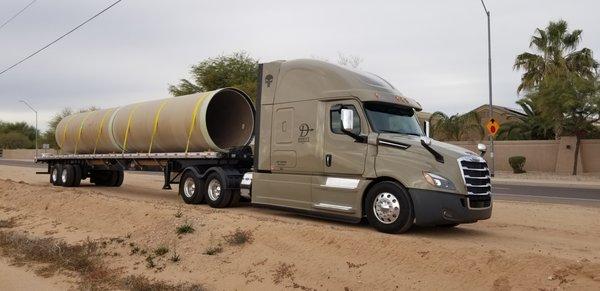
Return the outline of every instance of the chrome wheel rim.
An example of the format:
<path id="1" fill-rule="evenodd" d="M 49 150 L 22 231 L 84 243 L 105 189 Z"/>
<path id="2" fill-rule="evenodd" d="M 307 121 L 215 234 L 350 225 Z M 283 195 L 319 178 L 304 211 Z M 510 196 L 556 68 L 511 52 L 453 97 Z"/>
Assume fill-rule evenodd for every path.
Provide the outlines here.
<path id="1" fill-rule="evenodd" d="M 212 201 L 215 201 L 219 199 L 221 192 L 221 186 L 220 182 L 216 179 L 212 179 L 209 183 L 208 186 L 207 193 L 209 197 Z"/>
<path id="2" fill-rule="evenodd" d="M 58 170 L 57 168 L 53 168 L 52 175 L 52 181 L 55 181 L 55 183 L 58 179 Z"/>
<path id="3" fill-rule="evenodd" d="M 193 194 L 194 195 L 196 188 L 196 184 L 193 177 L 189 177 L 185 180 L 184 185 L 184 195 L 189 198 L 192 198 Z"/>
<path id="4" fill-rule="evenodd" d="M 67 181 L 67 179 L 68 173 L 66 169 L 63 169 L 62 173 L 61 174 L 61 180 L 64 185 Z"/>
<path id="5" fill-rule="evenodd" d="M 400 214 L 400 206 L 399 202 L 397 198 L 393 193 L 384 192 L 377 195 L 373 204 L 373 211 L 377 219 L 382 223 L 386 224 L 390 224 L 396 221 Z"/>

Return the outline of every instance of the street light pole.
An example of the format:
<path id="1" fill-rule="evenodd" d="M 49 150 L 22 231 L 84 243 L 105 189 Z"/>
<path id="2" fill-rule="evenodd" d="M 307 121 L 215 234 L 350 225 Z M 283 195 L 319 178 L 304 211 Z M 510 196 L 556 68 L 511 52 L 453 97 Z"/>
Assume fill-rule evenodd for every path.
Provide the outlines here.
<path id="1" fill-rule="evenodd" d="M 24 100 L 20 100 L 19 102 L 23 103 L 28 107 L 34 112 L 35 112 L 35 157 L 37 160 L 38 154 L 38 111 L 31 106 L 28 102 Z"/>
<path id="2" fill-rule="evenodd" d="M 491 51 L 491 40 L 490 17 L 490 12 L 487 8 L 483 0 L 481 0 L 487 19 L 488 44 L 488 65 L 489 99 L 489 119 L 491 120 L 493 117 L 492 92 L 492 71 L 491 66 L 492 68 Z M 490 148 L 490 159 L 491 169 L 490 173 L 491 177 L 494 177 L 495 169 L 494 146 L 493 134 L 489 134 Z"/>

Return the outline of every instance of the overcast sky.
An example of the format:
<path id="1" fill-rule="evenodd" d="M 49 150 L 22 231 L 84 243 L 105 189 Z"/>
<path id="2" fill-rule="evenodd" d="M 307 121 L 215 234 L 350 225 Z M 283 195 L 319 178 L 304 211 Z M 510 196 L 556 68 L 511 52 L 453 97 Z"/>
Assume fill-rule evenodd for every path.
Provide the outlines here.
<path id="1" fill-rule="evenodd" d="M 187 76 L 190 65 L 209 57 L 241 50 L 262 61 L 316 57 L 336 61 L 338 52 L 363 58 L 360 68 L 380 75 L 405 94 L 419 100 L 426 111 L 465 112 L 487 102 L 487 63 L 486 18 L 479 0 L 425 1 L 258 1 L 124 0 L 115 7 L 48 49 L 14 69 L 0 76 L 0 120 L 33 122 L 34 116 L 18 100 L 24 97 L 40 110 L 40 125 L 43 129 L 50 116 L 64 107 L 80 108 L 95 106 L 104 108 L 168 96 L 167 85 Z M 559 1 L 487 0 L 486 4 L 492 13 L 493 90 L 495 104 L 512 107 L 518 98 L 516 91 L 520 76 L 512 67 L 515 56 L 528 49 L 530 36 L 537 27 L 545 27 L 550 20 L 566 19 L 572 29 L 583 29 L 583 46 L 600 52 L 600 4 L 597 0 L 583 1 Z M 52 40 L 110 4 L 113 0 L 39 0 L 0 31 L 0 70 L 8 66 Z M 0 5 L 0 24 L 24 6 L 31 0 L 1 0 Z"/>

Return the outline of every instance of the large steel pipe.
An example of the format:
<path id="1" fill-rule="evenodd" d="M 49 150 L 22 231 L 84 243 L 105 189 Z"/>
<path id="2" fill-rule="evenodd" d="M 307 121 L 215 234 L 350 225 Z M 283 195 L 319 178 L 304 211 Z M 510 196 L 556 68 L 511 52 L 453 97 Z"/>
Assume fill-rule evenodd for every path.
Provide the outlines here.
<path id="1" fill-rule="evenodd" d="M 232 148 L 247 145 L 251 139 L 254 127 L 254 108 L 249 98 L 244 92 L 231 88 L 133 104 L 121 107 L 74 114 L 61 120 L 56 129 L 56 140 L 62 153 L 75 153 L 79 154 L 102 153 L 184 152 L 213 151 L 224 152 Z"/>

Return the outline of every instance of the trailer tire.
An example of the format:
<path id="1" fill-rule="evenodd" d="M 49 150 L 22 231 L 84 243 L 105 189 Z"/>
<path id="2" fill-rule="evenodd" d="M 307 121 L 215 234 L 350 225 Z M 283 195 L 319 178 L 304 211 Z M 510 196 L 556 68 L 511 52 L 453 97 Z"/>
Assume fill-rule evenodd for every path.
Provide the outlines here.
<path id="1" fill-rule="evenodd" d="M 205 197 L 206 202 L 213 208 L 222 208 L 226 207 L 230 204 L 233 194 L 231 189 L 228 189 L 227 180 L 218 172 L 211 172 L 207 177 L 204 184 L 203 192 L 206 196 Z"/>
<path id="2" fill-rule="evenodd" d="M 79 187 L 82 179 L 82 169 L 80 165 L 73 165 L 74 170 L 74 174 L 73 187 Z"/>
<path id="3" fill-rule="evenodd" d="M 57 186 L 61 186 L 61 181 L 62 165 L 60 164 L 56 164 L 52 166 L 50 173 L 50 181 L 52 185 Z"/>
<path id="4" fill-rule="evenodd" d="M 67 165 L 63 165 L 61 173 L 61 185 L 64 187 L 72 187 L 74 186 L 75 176 L 75 171 L 74 166 L 70 164 L 65 164 Z"/>
<path id="5" fill-rule="evenodd" d="M 104 170 L 95 170 L 90 173 L 90 181 L 93 183 L 97 186 L 111 186 L 113 175 L 112 171 Z"/>
<path id="6" fill-rule="evenodd" d="M 186 171 L 182 176 L 180 180 L 179 187 L 179 194 L 183 200 L 187 204 L 200 204 L 204 202 L 205 197 L 203 191 L 203 182 L 194 172 L 190 171 Z"/>
<path id="7" fill-rule="evenodd" d="M 114 184 L 111 185 L 114 187 L 119 187 L 123 184 L 124 178 L 124 171 L 118 170 L 117 170 L 113 172 L 113 175 L 116 175 L 116 180 Z"/>
<path id="8" fill-rule="evenodd" d="M 407 231 L 414 224 L 414 212 L 411 200 L 407 190 L 397 183 L 389 181 L 385 181 L 377 184 L 372 187 L 367 194 L 365 206 L 366 215 L 369 222 L 373 227 L 379 231 L 387 233 L 402 233 Z"/>

